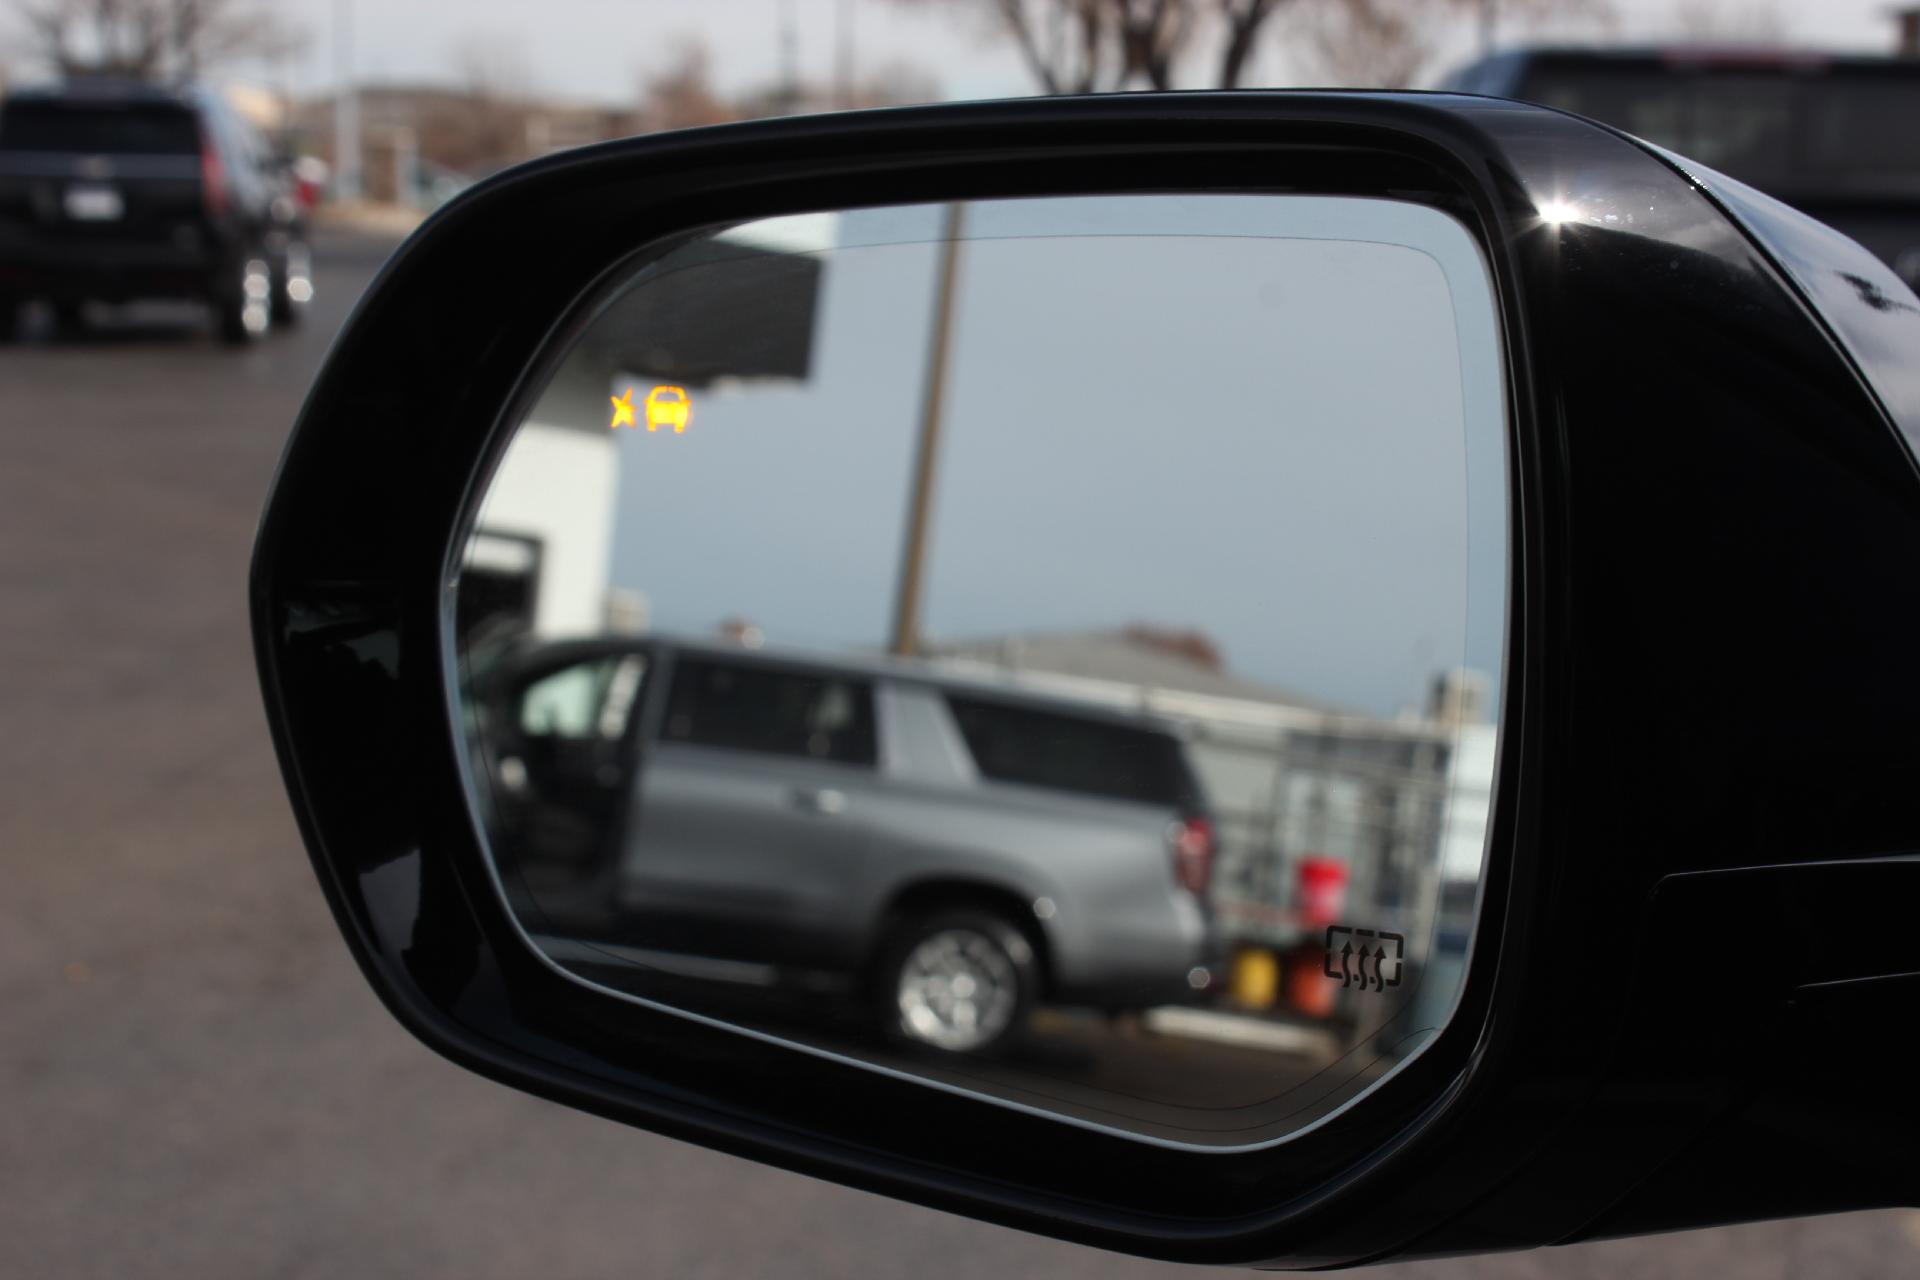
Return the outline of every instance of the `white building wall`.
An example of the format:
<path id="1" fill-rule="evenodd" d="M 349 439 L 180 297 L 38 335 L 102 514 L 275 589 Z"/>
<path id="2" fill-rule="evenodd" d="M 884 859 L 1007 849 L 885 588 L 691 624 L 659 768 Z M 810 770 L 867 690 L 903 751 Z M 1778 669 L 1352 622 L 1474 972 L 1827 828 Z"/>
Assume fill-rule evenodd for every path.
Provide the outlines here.
<path id="1" fill-rule="evenodd" d="M 605 629 L 613 533 L 619 482 L 616 439 L 609 431 L 596 434 L 529 421 L 518 430 L 492 482 L 478 524 L 480 532 L 535 539 L 540 547 L 539 579 L 533 618 L 533 632 L 541 639 L 597 634 Z"/>
<path id="2" fill-rule="evenodd" d="M 1481 874 L 1494 782 L 1497 730 L 1495 725 L 1474 723 L 1459 725 L 1450 773 L 1441 862 L 1442 876 L 1449 880 L 1477 880 Z"/>

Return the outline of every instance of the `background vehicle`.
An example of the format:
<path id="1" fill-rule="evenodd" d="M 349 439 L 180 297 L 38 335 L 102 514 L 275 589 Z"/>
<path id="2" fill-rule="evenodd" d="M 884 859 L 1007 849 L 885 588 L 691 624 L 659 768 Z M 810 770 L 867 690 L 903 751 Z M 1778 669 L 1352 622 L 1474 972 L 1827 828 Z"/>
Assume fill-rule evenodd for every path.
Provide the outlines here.
<path id="1" fill-rule="evenodd" d="M 78 327 L 87 303 L 185 297 L 206 302 L 225 341 L 244 342 L 276 323 L 292 323 L 311 294 L 305 220 L 285 167 L 278 164 L 261 135 L 211 91 L 87 80 L 55 89 L 15 91 L 0 103 L 0 324 L 12 330 L 22 303 L 36 298 L 50 303 L 62 327 Z"/>
<path id="2" fill-rule="evenodd" d="M 1920 134 L 1906 124 L 1920 114 L 1920 59 L 1832 54 L 1793 48 L 1762 49 L 1656 46 L 1637 48 L 1525 48 L 1496 54 L 1447 76 L 1440 87 L 1536 102 L 1601 120 L 1739 179 L 1845 232 L 1882 258 L 1910 284 L 1920 284 Z"/>
<path id="3" fill-rule="evenodd" d="M 1214 838 L 1196 780 L 1174 731 L 1148 718 L 948 677 L 921 665 L 773 655 L 665 641 L 589 641 L 538 648 L 492 678 L 498 685 L 482 748 L 491 758 L 501 838 L 542 918 L 564 936 L 842 976 L 877 1001 L 885 1024 L 909 1038 L 955 1050 L 984 1050 L 1011 1034 L 1035 1000 L 1121 1010 L 1177 1001 L 1211 985 L 1213 949 L 1207 892 Z"/>

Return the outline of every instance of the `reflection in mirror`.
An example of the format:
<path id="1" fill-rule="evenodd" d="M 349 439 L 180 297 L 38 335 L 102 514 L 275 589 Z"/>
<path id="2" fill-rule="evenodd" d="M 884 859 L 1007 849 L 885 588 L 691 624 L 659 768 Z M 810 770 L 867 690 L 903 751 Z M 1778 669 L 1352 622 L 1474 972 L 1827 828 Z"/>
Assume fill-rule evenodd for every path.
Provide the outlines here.
<path id="1" fill-rule="evenodd" d="M 506 901 L 534 947 L 571 976 L 631 998 L 1063 1117 L 1164 1141 L 1226 1148 L 1281 1140 L 1335 1111 L 1416 1055 L 1448 1021 L 1463 981 L 1482 873 L 1502 680 L 1507 550 L 1503 374 L 1491 286 L 1475 241 L 1440 211 L 1385 199 L 1224 196 L 1028 199 L 797 216 L 718 229 L 639 253 L 581 313 L 502 447 L 457 556 L 452 633 L 475 804 Z"/>

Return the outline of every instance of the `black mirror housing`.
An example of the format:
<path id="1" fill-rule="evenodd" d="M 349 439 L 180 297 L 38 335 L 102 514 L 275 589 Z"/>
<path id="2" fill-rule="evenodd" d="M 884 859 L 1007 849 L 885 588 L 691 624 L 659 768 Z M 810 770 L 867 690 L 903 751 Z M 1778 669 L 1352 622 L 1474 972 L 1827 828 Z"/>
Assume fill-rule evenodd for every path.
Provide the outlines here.
<path id="1" fill-rule="evenodd" d="M 1842 327 L 1727 207 L 1670 161 L 1595 123 L 1517 103 L 1448 95 L 1229 93 L 1003 102 L 772 121 L 614 142 L 514 169 L 449 204 L 394 257 L 338 342 L 295 428 L 260 533 L 250 579 L 257 658 L 276 745 L 317 875 L 352 953 L 392 1013 L 427 1045 L 491 1079 L 610 1118 L 837 1181 L 1101 1247 L 1188 1261 L 1322 1267 L 1920 1201 L 1907 1145 L 1920 1116 L 1903 1091 L 1862 1080 L 1861 1061 L 1898 1062 L 1913 1051 L 1920 945 L 1904 913 L 1920 893 L 1920 686 L 1912 678 L 1912 621 L 1920 612 L 1920 483 L 1910 450 L 1920 423 L 1897 421 Z M 1473 233 L 1490 264 L 1503 329 L 1513 515 L 1506 697 L 1481 918 L 1458 1011 L 1429 1051 L 1354 1105 L 1282 1143 L 1204 1151 L 1076 1126 L 610 997 L 567 980 L 530 953 L 492 890 L 459 769 L 444 618 L 449 539 L 530 367 L 572 305 L 635 246 L 722 222 L 839 207 L 1032 195 L 1203 191 L 1389 195 L 1446 210 Z M 1864 291 L 1859 325 L 1910 351 L 1916 309 L 1875 308 Z"/>

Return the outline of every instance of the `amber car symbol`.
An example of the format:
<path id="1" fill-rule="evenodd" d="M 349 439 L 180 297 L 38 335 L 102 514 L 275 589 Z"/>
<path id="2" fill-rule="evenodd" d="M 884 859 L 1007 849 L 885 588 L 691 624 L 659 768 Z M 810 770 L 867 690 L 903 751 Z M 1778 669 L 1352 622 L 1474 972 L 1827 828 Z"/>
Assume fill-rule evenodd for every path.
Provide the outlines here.
<path id="1" fill-rule="evenodd" d="M 676 386 L 657 386 L 647 393 L 644 404 L 646 427 L 647 431 L 654 431 L 663 426 L 670 426 L 675 433 L 684 432 L 690 420 L 691 406 L 684 389 Z"/>

